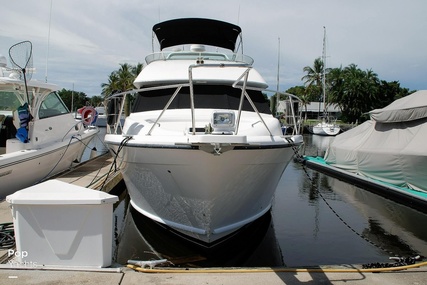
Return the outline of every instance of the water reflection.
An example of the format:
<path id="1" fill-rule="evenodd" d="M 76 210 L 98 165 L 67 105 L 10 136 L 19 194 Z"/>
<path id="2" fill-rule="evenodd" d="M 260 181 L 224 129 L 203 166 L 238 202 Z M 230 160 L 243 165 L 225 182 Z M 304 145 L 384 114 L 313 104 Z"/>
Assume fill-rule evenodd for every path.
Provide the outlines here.
<path id="1" fill-rule="evenodd" d="M 186 267 L 213 267 L 222 266 L 226 267 L 253 266 L 269 267 L 282 266 L 309 266 L 339 264 L 358 264 L 378 262 L 389 262 L 388 257 L 392 255 L 410 256 L 416 254 L 427 255 L 427 215 L 357 187 L 310 169 L 306 169 L 298 163 L 291 162 L 283 174 L 276 191 L 272 210 L 259 220 L 246 228 L 227 242 L 215 248 L 208 248 L 197 246 L 177 236 L 168 229 L 148 219 L 130 207 L 121 207 L 122 216 L 116 224 L 118 242 L 116 250 L 116 262 L 126 264 L 128 259 L 146 260 L 167 258 L 177 266 Z M 303 152 L 307 155 L 321 155 L 334 137 L 326 137 L 307 135 L 305 138 L 306 146 Z"/>
<path id="2" fill-rule="evenodd" d="M 228 267 L 243 266 L 284 266 L 283 261 L 277 244 L 271 219 L 271 215 L 269 212 L 230 239 L 212 248 L 208 248 L 197 245 L 183 238 L 178 238 L 175 232 L 145 217 L 131 207 L 129 207 L 122 239 L 118 247 L 117 256 L 117 262 L 121 264 L 126 264 L 127 260 L 132 259 L 138 260 L 167 259 L 171 262 L 171 265 L 190 267 L 213 267 L 224 266 Z"/>
<path id="3" fill-rule="evenodd" d="M 368 221 L 369 227 L 363 230 L 363 234 L 367 239 L 386 251 L 386 252 L 390 252 L 391 256 L 395 255 L 404 256 L 415 256 L 419 253 L 416 251 L 408 244 L 397 235 L 389 232 L 383 228 L 380 222 L 376 220 L 370 219 Z"/>
<path id="4" fill-rule="evenodd" d="M 367 221 L 367 228 L 363 230 L 363 234 L 371 240 L 377 243 L 387 251 L 396 253 L 402 255 L 407 255 L 416 253 L 427 256 L 427 229 L 425 226 L 427 223 L 427 215 L 423 213 L 404 205 L 396 203 L 383 197 L 335 179 L 331 181 L 335 191 L 341 195 L 349 204 L 352 204 Z"/>
<path id="5" fill-rule="evenodd" d="M 327 136 L 311 135 L 308 135 L 304 136 L 304 141 L 310 153 L 306 155 L 315 156 L 319 156 L 323 157 L 325 153 L 325 152 L 329 146 L 333 141 L 335 137 L 333 136 Z"/>

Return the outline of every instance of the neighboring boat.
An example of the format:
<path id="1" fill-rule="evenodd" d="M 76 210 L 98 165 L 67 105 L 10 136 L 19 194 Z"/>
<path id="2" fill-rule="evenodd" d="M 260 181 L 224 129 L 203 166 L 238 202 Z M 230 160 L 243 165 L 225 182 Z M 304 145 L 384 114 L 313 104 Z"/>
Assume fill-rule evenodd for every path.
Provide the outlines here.
<path id="1" fill-rule="evenodd" d="M 340 133 L 341 129 L 336 123 L 336 119 L 335 119 L 328 115 L 320 117 L 319 118 L 319 123 L 318 123 L 312 127 L 312 133 L 318 135 L 330 136 L 334 136 Z"/>
<path id="2" fill-rule="evenodd" d="M 97 118 L 95 124 L 96 126 L 101 127 L 106 127 L 107 125 L 107 116 L 106 111 L 104 106 L 96 106 L 95 109 L 97 113 Z"/>
<path id="3" fill-rule="evenodd" d="M 106 99 L 103 104 L 103 111 L 102 109 L 103 115 L 101 118 L 101 122 L 99 126 L 107 127 L 107 133 L 113 133 L 117 132 L 122 129 L 125 120 L 124 105 L 123 96 L 119 95 L 120 96 L 111 96 Z"/>
<path id="4" fill-rule="evenodd" d="M 323 62 L 322 88 L 323 98 L 323 105 L 324 109 L 323 112 L 323 116 L 319 117 L 319 123 L 318 123 L 312 127 L 312 133 L 317 135 L 334 136 L 340 133 L 341 129 L 336 123 L 336 119 L 330 116 L 329 116 L 326 103 L 326 72 L 325 74 L 326 66 L 326 30 L 324 26 L 323 52 L 322 58 Z"/>
<path id="5" fill-rule="evenodd" d="M 268 101 L 262 93 L 268 85 L 252 65 L 254 59 L 237 52 L 236 42 L 241 36 L 240 26 L 216 20 L 192 18 L 171 20 L 154 25 L 153 31 L 159 42 L 161 51 L 147 56 L 145 66 L 134 82 L 138 89 L 121 94 L 138 93 L 131 114 L 127 117 L 121 134 L 106 134 L 105 141 L 121 165 L 123 177 L 130 195 L 131 204 L 136 210 L 155 221 L 168 226 L 194 241 L 210 246 L 260 217 L 271 208 L 273 197 L 281 175 L 297 149 L 302 143 L 302 136 L 298 134 L 283 136 L 280 123 L 271 113 Z M 187 44 L 192 44 L 190 50 L 179 50 Z M 292 101 L 299 102 L 296 96 L 287 94 Z M 205 44 L 209 45 L 214 51 L 207 51 Z"/>
<path id="6" fill-rule="evenodd" d="M 427 132 L 427 90 L 421 90 L 397 100 L 384 108 L 370 111 L 371 120 L 367 121 L 362 124 L 335 137 L 324 157 L 324 161 L 330 166 L 361 177 L 399 188 L 396 192 L 406 193 L 411 196 L 417 196 L 421 199 L 427 201 L 427 150 L 425 140 Z"/>
<path id="7" fill-rule="evenodd" d="M 33 80 L 26 81 L 22 79 L 22 70 L 8 68 L 6 58 L 0 55 L 0 186 L 0 197 L 4 197 L 18 190 L 31 186 L 71 167 L 74 162 L 80 160 L 88 143 L 98 132 L 97 128 L 84 126 L 82 122 L 76 121 L 56 92 L 58 86 Z"/>

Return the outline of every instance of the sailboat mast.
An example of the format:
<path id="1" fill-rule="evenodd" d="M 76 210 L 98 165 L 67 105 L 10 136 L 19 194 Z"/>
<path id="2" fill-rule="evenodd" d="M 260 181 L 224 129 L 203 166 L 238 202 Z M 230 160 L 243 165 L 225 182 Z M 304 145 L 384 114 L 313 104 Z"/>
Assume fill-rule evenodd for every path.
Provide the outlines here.
<path id="1" fill-rule="evenodd" d="M 325 116 L 327 112 L 326 107 L 326 80 L 325 76 L 326 62 L 326 29 L 324 25 L 324 30 L 323 47 L 322 58 L 323 64 L 322 79 L 322 83 L 323 101 L 324 114 Z"/>
<path id="2" fill-rule="evenodd" d="M 279 76 L 280 70 L 280 36 L 278 39 L 278 58 L 277 75 L 277 83 L 276 100 L 276 115 L 278 115 L 278 111 L 280 98 L 279 91 L 279 80 L 280 74 Z"/>
<path id="3" fill-rule="evenodd" d="M 52 9 L 52 4 L 53 0 L 51 0 L 50 7 L 49 21 L 48 34 L 47 44 L 46 61 L 45 79 L 46 84 L 48 81 L 48 63 L 49 53 L 50 37 L 51 27 Z"/>

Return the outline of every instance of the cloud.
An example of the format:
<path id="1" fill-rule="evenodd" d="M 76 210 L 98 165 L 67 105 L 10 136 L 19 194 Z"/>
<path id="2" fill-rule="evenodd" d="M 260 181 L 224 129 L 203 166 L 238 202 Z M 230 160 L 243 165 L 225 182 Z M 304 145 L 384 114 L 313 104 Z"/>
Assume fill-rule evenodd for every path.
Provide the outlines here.
<path id="1" fill-rule="evenodd" d="M 47 66 L 48 81 L 70 90 L 74 84 L 75 89 L 91 95 L 98 95 L 101 91 L 101 83 L 108 81 L 108 75 L 123 63 L 135 64 L 144 61 L 145 56 L 151 52 L 152 41 L 151 27 L 158 22 L 174 18 L 189 17 L 215 18 L 240 25 L 243 30 L 244 52 L 255 59 L 254 65 L 266 79 L 272 89 L 276 84 L 279 46 L 277 41 L 280 37 L 280 78 L 281 90 L 302 84 L 303 66 L 312 65 L 315 58 L 322 56 L 323 25 L 327 31 L 327 66 L 332 67 L 346 66 L 352 62 L 362 69 L 372 69 L 381 79 L 389 81 L 399 80 L 402 87 L 413 89 L 427 89 L 425 77 L 427 73 L 427 39 L 424 35 L 424 30 L 427 25 L 427 2 L 420 0 L 405 2 L 395 0 L 357 1 L 328 0 L 322 1 L 296 0 L 273 0 L 260 3 L 254 0 L 240 1 L 229 0 L 205 1 L 180 1 L 162 0 L 149 2 L 133 0 L 124 1 L 114 0 L 69 1 L 63 0 L 43 1 L 15 0 L 2 7 L 2 25 L 0 29 L 0 54 L 6 55 L 10 46 L 22 40 L 32 40 L 34 51 L 34 65 L 38 70 L 34 77 L 41 81 L 45 79 Z M 50 15 L 50 3 L 53 11 Z"/>

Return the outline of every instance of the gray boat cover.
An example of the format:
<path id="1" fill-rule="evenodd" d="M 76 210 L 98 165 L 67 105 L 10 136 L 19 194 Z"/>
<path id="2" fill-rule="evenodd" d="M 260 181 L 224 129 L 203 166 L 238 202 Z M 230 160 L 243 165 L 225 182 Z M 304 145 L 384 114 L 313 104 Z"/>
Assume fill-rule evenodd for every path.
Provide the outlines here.
<path id="1" fill-rule="evenodd" d="M 427 90 L 421 90 L 397 100 L 386 107 L 369 112 L 371 119 L 358 126 L 335 137 L 325 154 L 324 159 L 329 165 L 357 174 L 401 187 L 427 192 Z"/>

